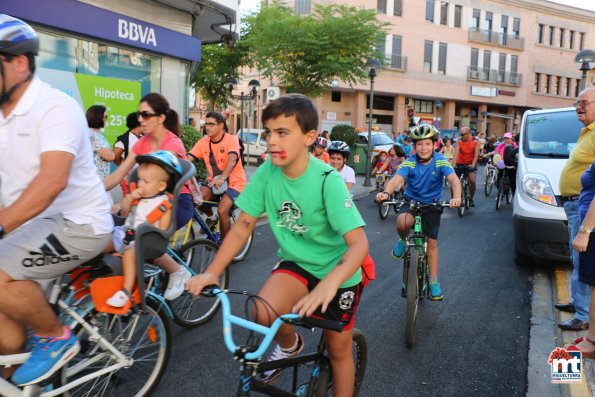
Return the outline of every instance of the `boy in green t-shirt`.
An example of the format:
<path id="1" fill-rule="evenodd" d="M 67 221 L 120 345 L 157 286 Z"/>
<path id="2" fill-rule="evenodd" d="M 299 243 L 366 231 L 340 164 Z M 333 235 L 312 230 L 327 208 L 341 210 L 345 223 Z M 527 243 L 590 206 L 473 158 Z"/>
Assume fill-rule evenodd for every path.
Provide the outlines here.
<path id="1" fill-rule="evenodd" d="M 312 156 L 308 150 L 317 137 L 318 113 L 311 100 L 300 94 L 290 94 L 273 101 L 264 110 L 262 116 L 270 159 L 259 167 L 236 202 L 242 213 L 226 238 L 213 261 L 205 272 L 192 278 L 187 284 L 187 289 L 197 296 L 205 286 L 217 283 L 222 272 L 250 236 L 260 215 L 266 212 L 271 228 L 279 246 L 278 255 L 280 259 L 259 294 L 270 306 L 257 301 L 255 311 L 257 322 L 269 326 L 275 319 L 277 314 L 294 312 L 302 315 L 341 321 L 345 325 L 342 333 L 325 330 L 325 342 L 332 362 L 334 396 L 352 396 L 354 383 L 354 366 L 352 352 L 352 329 L 362 287 L 360 267 L 368 252 L 368 242 L 363 230 L 364 222 L 352 201 L 341 176 L 328 165 Z M 291 326 L 284 324 L 276 335 L 277 346 L 269 359 L 278 359 L 297 355 L 303 346 L 303 339 Z M 274 382 L 279 374 L 278 370 L 264 373 L 264 381 Z"/>

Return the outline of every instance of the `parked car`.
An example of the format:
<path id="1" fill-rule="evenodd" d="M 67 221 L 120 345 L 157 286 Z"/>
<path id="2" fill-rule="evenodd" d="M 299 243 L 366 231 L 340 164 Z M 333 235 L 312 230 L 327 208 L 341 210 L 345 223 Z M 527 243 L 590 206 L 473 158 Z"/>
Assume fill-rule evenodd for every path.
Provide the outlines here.
<path id="1" fill-rule="evenodd" d="M 373 148 L 373 156 L 378 155 L 381 151 L 385 151 L 388 153 L 391 148 L 395 143 L 388 135 L 382 132 L 376 131 L 372 131 L 371 138 L 371 144 Z M 368 145 L 368 134 L 367 130 L 362 132 L 358 133 L 358 138 L 356 143 L 361 144 Z"/>
<path id="2" fill-rule="evenodd" d="M 262 134 L 264 130 L 262 129 L 246 129 L 242 128 L 238 135 L 244 144 L 244 157 L 248 158 L 248 162 L 257 163 L 263 153 L 267 152 L 267 145 L 263 135 Z"/>
<path id="3" fill-rule="evenodd" d="M 516 192 L 513 203 L 513 218 L 515 242 L 515 260 L 519 265 L 533 259 L 563 261 L 569 261 L 569 252 L 567 220 L 560 197 L 559 184 L 561 171 L 575 145 L 583 125 L 579 122 L 574 108 L 560 108 L 556 109 L 534 110 L 524 113 L 521 125 Z"/>

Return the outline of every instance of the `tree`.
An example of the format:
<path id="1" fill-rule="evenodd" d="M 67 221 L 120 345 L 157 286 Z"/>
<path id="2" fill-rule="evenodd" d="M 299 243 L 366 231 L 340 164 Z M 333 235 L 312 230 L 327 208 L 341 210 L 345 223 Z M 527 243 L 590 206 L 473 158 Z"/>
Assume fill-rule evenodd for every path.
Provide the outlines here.
<path id="1" fill-rule="evenodd" d="M 368 77 L 364 67 L 367 59 L 375 56 L 374 48 L 378 36 L 383 33 L 387 25 L 377 19 L 375 10 L 359 8 L 353 6 L 332 4 L 328 5 L 314 4 L 312 15 L 304 16 L 297 15 L 276 0 L 270 5 L 262 5 L 260 12 L 246 17 L 242 40 L 242 47 L 250 51 L 249 62 L 267 77 L 275 79 L 290 92 L 297 92 L 312 96 L 320 96 L 324 87 L 330 86 L 337 79 L 352 85 Z"/>
<path id="2" fill-rule="evenodd" d="M 203 98 L 209 102 L 208 106 L 208 110 L 213 110 L 216 108 L 223 108 L 230 104 L 230 99 L 227 84 L 230 77 L 238 78 L 238 72 L 240 67 L 245 63 L 246 53 L 244 47 L 238 46 L 231 48 L 223 44 L 218 43 L 216 44 L 208 44 L 202 46 L 201 62 L 191 83 Z"/>

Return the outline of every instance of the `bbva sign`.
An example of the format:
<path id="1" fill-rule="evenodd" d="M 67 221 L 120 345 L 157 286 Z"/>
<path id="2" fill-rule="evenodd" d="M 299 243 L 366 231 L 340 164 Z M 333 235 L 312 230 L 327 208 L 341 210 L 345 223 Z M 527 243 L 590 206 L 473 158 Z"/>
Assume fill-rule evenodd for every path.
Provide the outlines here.
<path id="1" fill-rule="evenodd" d="M 155 32 L 153 28 L 143 26 L 143 25 L 134 22 L 128 21 L 122 19 L 118 19 L 118 37 L 126 39 L 136 42 L 140 42 L 144 44 L 150 44 L 156 47 L 157 46 Z"/>

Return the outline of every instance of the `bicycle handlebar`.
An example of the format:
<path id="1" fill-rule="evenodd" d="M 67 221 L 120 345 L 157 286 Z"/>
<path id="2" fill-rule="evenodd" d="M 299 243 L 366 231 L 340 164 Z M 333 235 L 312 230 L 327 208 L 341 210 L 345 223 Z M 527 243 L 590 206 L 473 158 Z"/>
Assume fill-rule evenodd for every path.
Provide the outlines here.
<path id="1" fill-rule="evenodd" d="M 267 327 L 252 321 L 236 316 L 231 313 L 231 306 L 228 293 L 235 293 L 245 295 L 250 295 L 245 291 L 222 290 L 217 287 L 207 286 L 200 294 L 204 296 L 219 298 L 221 302 L 222 309 L 223 331 L 225 344 L 228 350 L 232 353 L 237 353 L 240 347 L 234 342 L 232 325 L 236 325 L 241 327 L 264 335 L 263 339 L 255 350 L 244 354 L 243 358 L 250 360 L 258 359 L 263 356 L 270 345 L 279 328 L 285 323 L 303 326 L 309 328 L 314 327 L 328 329 L 341 332 L 343 328 L 343 324 L 338 322 L 307 317 L 300 317 L 298 314 L 292 313 L 282 315 L 273 322 L 270 327 Z"/>

